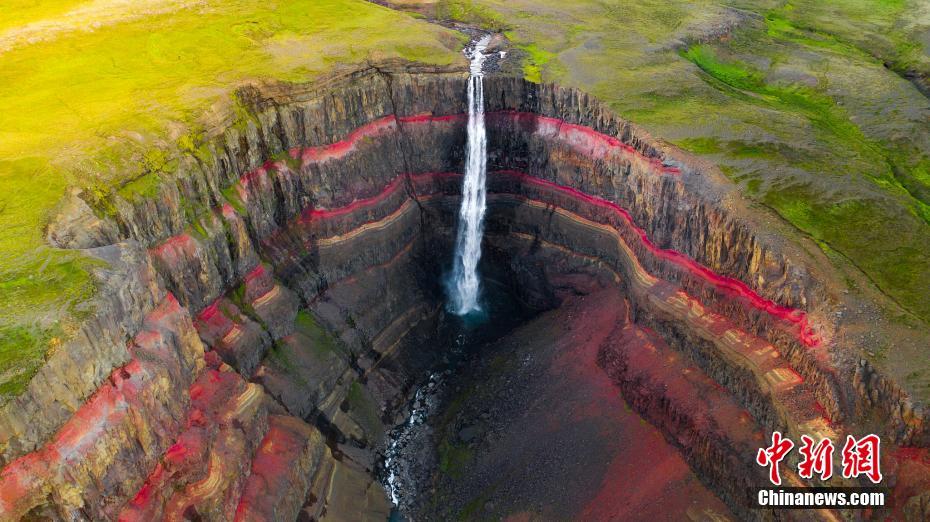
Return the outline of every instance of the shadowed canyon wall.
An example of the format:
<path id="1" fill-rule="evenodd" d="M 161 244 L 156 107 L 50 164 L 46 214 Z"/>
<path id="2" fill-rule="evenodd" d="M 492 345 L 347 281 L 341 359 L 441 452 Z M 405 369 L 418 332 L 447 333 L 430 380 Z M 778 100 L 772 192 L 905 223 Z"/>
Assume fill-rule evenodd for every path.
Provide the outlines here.
<path id="1" fill-rule="evenodd" d="M 94 314 L 76 336 L 53 354 L 23 394 L 0 406 L 0 518 L 152 520 L 190 518 L 253 520 L 335 516 L 377 518 L 387 507 L 373 476 L 377 448 L 411 384 L 444 348 L 430 345 L 443 306 L 442 277 L 449 266 L 465 149 L 465 73 L 386 64 L 350 72 L 310 86 L 270 85 L 242 89 L 240 101 L 250 114 L 183 159 L 178 173 L 158 186 L 156 195 L 128 199 L 115 195 L 94 207 L 72 193 L 48 231 L 49 241 L 59 247 L 81 249 L 102 260 Z M 731 474 L 745 468 L 744 481 L 757 481 L 751 460 L 754 433 L 772 430 L 842 436 L 865 414 L 876 411 L 890 419 L 886 436 L 900 445 L 927 445 L 929 436 L 921 414 L 893 384 L 835 355 L 830 291 L 812 271 L 810 256 L 761 228 L 755 217 L 727 205 L 733 189 L 712 172 L 696 168 L 578 91 L 491 75 L 485 79 L 489 149 L 488 260 L 526 304 L 541 309 L 558 305 L 551 288 L 568 273 L 594 272 L 615 282 L 627 298 L 636 327 L 655 332 L 697 377 L 661 393 L 661 384 L 681 380 L 628 349 L 604 347 L 599 361 L 633 406 L 681 446 L 688 460 L 730 505 L 740 503 Z M 695 386 L 707 399 L 696 406 L 681 399 Z M 726 426 L 743 412 L 748 426 Z"/>

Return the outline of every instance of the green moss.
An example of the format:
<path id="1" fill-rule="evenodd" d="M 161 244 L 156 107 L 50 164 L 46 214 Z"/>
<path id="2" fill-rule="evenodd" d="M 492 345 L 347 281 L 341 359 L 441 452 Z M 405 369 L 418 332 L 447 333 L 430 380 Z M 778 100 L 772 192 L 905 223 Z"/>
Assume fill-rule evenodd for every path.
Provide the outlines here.
<path id="1" fill-rule="evenodd" d="M 926 75 L 930 70 L 930 62 L 920 41 L 921 23 L 912 23 L 913 18 L 922 16 L 916 3 L 909 3 L 905 0 L 845 0 L 841 2 L 823 2 L 815 0 L 795 0 L 767 13 L 766 18 L 770 34 L 812 47 L 819 47 L 846 54 L 858 54 L 871 56 L 881 66 L 886 66 L 903 76 L 916 73 Z"/>
<path id="2" fill-rule="evenodd" d="M 542 83 L 542 72 L 547 63 L 554 57 L 554 54 L 544 50 L 533 44 L 519 46 L 526 54 L 526 58 L 523 67 L 524 76 L 529 81 L 536 83 Z"/>
<path id="3" fill-rule="evenodd" d="M 353 419 L 361 426 L 370 440 L 377 440 L 381 435 L 383 431 L 383 426 L 380 419 L 377 406 L 370 398 L 368 393 L 357 380 L 350 385 L 346 400 L 348 407 L 348 412 Z"/>
<path id="4" fill-rule="evenodd" d="M 447 440 L 443 440 L 438 449 L 439 465 L 439 469 L 442 473 L 454 478 L 458 478 L 461 474 L 465 465 L 472 459 L 473 453 L 467 446 L 455 444 Z"/>
<path id="5" fill-rule="evenodd" d="M 703 45 L 699 44 L 688 47 L 682 51 L 682 56 L 695 64 L 714 78 L 733 88 L 740 90 L 761 91 L 763 84 L 763 75 L 759 72 L 751 69 L 745 64 L 737 62 L 727 62 L 720 59 L 709 45 Z"/>
<path id="6" fill-rule="evenodd" d="M 736 140 L 727 142 L 727 150 L 732 158 L 770 158 L 774 157 L 779 153 L 779 149 L 775 144 L 769 143 L 751 143 L 743 141 Z"/>
<path id="7" fill-rule="evenodd" d="M 228 294 L 229 299 L 239 308 L 240 312 L 247 316 L 254 321 L 262 325 L 266 330 L 268 329 L 264 322 L 254 309 L 251 303 L 245 299 L 246 285 L 243 283 L 234 288 L 232 292 Z"/>
<path id="8" fill-rule="evenodd" d="M 119 195 L 130 202 L 135 202 L 144 199 L 151 199 L 156 197 L 163 179 L 159 172 L 152 172 L 143 175 L 123 185 L 118 191 Z"/>
<path id="9" fill-rule="evenodd" d="M 713 154 L 721 152 L 722 149 L 717 139 L 710 137 L 697 137 L 695 138 L 687 138 L 676 141 L 676 145 L 686 150 L 700 154 Z"/>
<path id="10" fill-rule="evenodd" d="M 749 142 L 740 140 L 731 140 L 723 142 L 715 138 L 705 137 L 698 138 L 687 138 L 677 141 L 676 145 L 698 154 L 717 154 L 724 153 L 733 158 L 769 158 L 775 156 L 779 153 L 779 148 L 776 144 L 770 143 Z"/>
<path id="11" fill-rule="evenodd" d="M 850 120 L 849 115 L 832 98 L 809 87 L 794 84 L 786 85 L 767 83 L 762 73 L 737 60 L 727 61 L 720 59 L 709 45 L 696 45 L 682 51 L 682 56 L 691 61 L 715 81 L 730 89 L 749 95 L 745 99 L 768 105 L 782 111 L 795 113 L 805 117 L 825 141 L 837 142 L 863 156 L 872 156 L 880 161 L 879 168 L 866 172 L 878 186 L 913 198 L 910 202 L 913 213 L 921 218 L 925 213 L 922 202 L 894 175 L 898 167 L 895 151 L 886 150 L 878 143 L 866 137 L 858 126 Z M 771 155 L 772 151 L 759 146 L 749 145 L 730 150 L 735 157 Z"/>
<path id="12" fill-rule="evenodd" d="M 775 10 L 767 14 L 765 20 L 768 35 L 774 38 L 790 41 L 800 45 L 833 51 L 841 55 L 855 55 L 860 57 L 866 54 L 851 45 L 842 42 L 834 36 L 811 28 L 807 29 L 799 28 L 786 18 L 782 11 Z"/>
<path id="13" fill-rule="evenodd" d="M 238 184 L 235 183 L 221 190 L 221 192 L 224 198 L 233 208 L 238 213 L 243 216 L 248 216 L 248 211 L 239 195 L 238 188 Z"/>
<path id="14" fill-rule="evenodd" d="M 885 230 L 874 224 L 882 222 L 883 209 L 866 200 L 848 200 L 829 203 L 818 201 L 811 192 L 811 187 L 799 185 L 765 193 L 762 200 L 786 219 L 808 233 L 827 252 L 834 250 L 841 252 L 854 251 L 867 255 L 858 255 L 854 262 L 856 266 L 865 272 L 879 288 L 891 292 L 903 306 L 920 315 L 928 314 L 923 282 L 930 267 L 930 260 L 923 249 L 917 245 L 900 246 L 890 251 L 883 247 L 886 243 Z"/>
<path id="15" fill-rule="evenodd" d="M 22 392 L 25 386 L 44 361 L 47 350 L 51 348 L 53 339 L 60 339 L 52 329 L 46 329 L 19 327 L 0 327 L 0 367 L 5 369 L 4 373 L 0 374 L 0 405 L 9 398 Z"/>
<path id="16" fill-rule="evenodd" d="M 925 157 L 912 169 L 912 174 L 916 180 L 926 186 L 930 186 L 930 159 Z"/>
<path id="17" fill-rule="evenodd" d="M 503 18 L 486 6 L 482 5 L 478 2 L 471 0 L 441 0 L 436 7 L 436 17 L 440 19 L 451 20 L 479 26 L 489 30 L 499 32 L 504 30 L 508 27 Z"/>
<path id="18" fill-rule="evenodd" d="M 207 239 L 209 236 L 206 229 L 203 224 L 202 220 L 196 217 L 188 220 L 191 224 L 191 228 L 192 232 L 198 236 L 203 239 Z"/>
<path id="19" fill-rule="evenodd" d="M 281 161 L 285 163 L 291 171 L 298 171 L 301 167 L 301 161 L 299 157 L 297 158 L 293 157 L 286 151 L 282 151 L 275 154 L 273 154 L 271 159 L 276 162 Z M 369 139 L 367 136 L 365 139 Z"/>
<path id="20" fill-rule="evenodd" d="M 345 351 L 338 342 L 319 322 L 311 313 L 305 310 L 300 310 L 297 315 L 296 322 L 296 329 L 308 339 L 311 347 L 318 356 L 326 356 L 332 354 L 344 354 Z"/>
<path id="21" fill-rule="evenodd" d="M 175 172 L 178 166 L 178 160 L 169 157 L 165 151 L 159 148 L 152 148 L 145 151 L 142 155 L 140 166 L 143 174 L 123 184 L 118 190 L 118 194 L 128 201 L 135 202 L 145 199 L 155 199 L 159 194 L 159 189 L 165 177 Z"/>
<path id="22" fill-rule="evenodd" d="M 101 267 L 102 263 L 71 252 L 45 248 L 40 250 L 35 257 L 23 259 L 21 264 L 0 278 L 0 328 L 0 404 L 23 391 L 48 354 L 63 343 L 93 310 L 86 304 L 96 291 L 88 270 L 94 267 Z M 51 310 L 54 315 L 36 320 L 31 314 L 36 310 Z M 56 303 L 51 308 L 48 303 Z"/>
<path id="23" fill-rule="evenodd" d="M 301 369 L 297 367 L 291 359 L 289 354 L 290 346 L 287 344 L 280 341 L 274 343 L 266 356 L 278 369 L 288 376 L 291 381 L 299 386 L 308 390 L 312 389 L 311 384 L 303 377 Z"/>

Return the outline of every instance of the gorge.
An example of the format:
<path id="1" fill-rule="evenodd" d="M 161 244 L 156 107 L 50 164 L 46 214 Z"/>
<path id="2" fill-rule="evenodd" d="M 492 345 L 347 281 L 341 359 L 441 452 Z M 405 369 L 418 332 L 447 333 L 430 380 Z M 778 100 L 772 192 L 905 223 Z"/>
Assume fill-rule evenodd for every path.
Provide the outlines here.
<path id="1" fill-rule="evenodd" d="M 474 159 L 465 154 L 471 110 L 469 71 L 380 61 L 309 84 L 260 84 L 241 89 L 237 99 L 246 114 L 183 159 L 180 171 L 145 197 L 125 198 L 115 193 L 103 202 L 73 192 L 47 231 L 54 246 L 82 250 L 100 260 L 95 309 L 81 331 L 50 357 L 23 393 L 0 406 L 0 519 L 71 520 L 345 520 L 384 519 L 390 507 L 376 475 L 386 438 L 413 390 L 451 347 L 457 320 L 445 310 L 444 277 L 454 262 L 463 179 Z M 789 515 L 746 507 L 744 485 L 764 483 L 767 472 L 752 461 L 770 431 L 832 437 L 876 431 L 886 440 L 886 474 L 894 478 L 895 512 L 918 518 L 930 515 L 927 454 L 930 436 L 924 410 L 890 377 L 847 348 L 835 311 L 844 298 L 820 253 L 784 239 L 765 211 L 748 205 L 719 172 L 645 134 L 581 91 L 494 73 L 480 80 L 486 130 L 487 200 L 480 274 L 520 305 L 519 318 L 588 333 L 583 342 L 560 344 L 561 329 L 537 340 L 554 354 L 578 346 L 576 364 L 615 388 L 635 414 L 658 430 L 652 448 L 694 472 L 707 505 L 741 519 L 777 520 Z M 484 344 L 531 333 L 512 323 Z M 846 515 L 824 510 L 802 516 L 836 520 Z M 466 312 L 478 306 L 473 294 L 455 307 Z M 466 271 L 478 268 L 478 256 L 461 261 Z M 615 394 L 601 404 L 621 407 Z"/>

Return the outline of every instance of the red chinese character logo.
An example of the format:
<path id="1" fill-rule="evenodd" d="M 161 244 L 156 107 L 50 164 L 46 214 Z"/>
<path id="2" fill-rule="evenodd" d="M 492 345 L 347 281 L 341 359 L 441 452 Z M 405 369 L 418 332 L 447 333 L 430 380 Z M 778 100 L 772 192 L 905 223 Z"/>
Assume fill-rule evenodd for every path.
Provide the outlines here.
<path id="1" fill-rule="evenodd" d="M 801 435 L 802 445 L 799 450 L 803 457 L 803 459 L 798 467 L 800 478 L 811 479 L 815 472 L 819 474 L 822 480 L 827 480 L 831 478 L 833 473 L 833 461 L 834 445 L 829 439 L 823 438 L 815 447 L 812 438 L 806 435 Z"/>
<path id="2" fill-rule="evenodd" d="M 880 468 L 880 441 L 878 435 L 870 434 L 857 440 L 849 434 L 842 451 L 843 478 L 856 478 L 863 473 L 874 483 L 879 483 L 882 479 Z"/>
<path id="3" fill-rule="evenodd" d="M 775 431 L 772 435 L 772 445 L 767 448 L 759 448 L 756 458 L 756 462 L 761 466 L 770 466 L 770 481 L 775 485 L 781 485 L 781 479 L 779 469 L 779 464 L 791 450 L 795 444 L 790 440 L 782 437 L 781 432 Z"/>

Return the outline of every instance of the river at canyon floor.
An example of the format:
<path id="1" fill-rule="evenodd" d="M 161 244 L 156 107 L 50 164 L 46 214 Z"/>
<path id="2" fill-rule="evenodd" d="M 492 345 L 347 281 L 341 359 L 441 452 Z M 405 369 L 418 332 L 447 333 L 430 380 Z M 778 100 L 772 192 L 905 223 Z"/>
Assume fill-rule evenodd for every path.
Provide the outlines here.
<path id="1" fill-rule="evenodd" d="M 384 454 L 379 469 L 380 479 L 394 507 L 391 520 L 412 520 L 407 517 L 416 507 L 428 488 L 437 467 L 438 457 L 434 441 L 433 420 L 441 414 L 450 388 L 448 383 L 454 383 L 460 374 L 466 374 L 484 354 L 485 347 L 511 331 L 520 324 L 532 318 L 535 314 L 512 296 L 502 284 L 487 279 L 482 282 L 481 310 L 464 316 L 448 311 L 442 315 L 433 342 L 433 349 L 443 354 L 437 363 L 424 373 L 419 383 L 415 386 L 410 399 L 396 416 L 398 422 L 388 434 L 384 446 Z"/>
<path id="2" fill-rule="evenodd" d="M 514 520 L 723 519 L 732 517 L 724 504 L 699 481 L 678 452 L 658 430 L 631 411 L 606 373 L 597 364 L 598 349 L 627 321 L 626 304 L 618 287 L 589 280 L 559 294 L 563 304 L 510 329 L 502 328 L 498 338 L 458 351 L 458 361 L 432 373 L 419 389 L 409 407 L 413 414 L 392 432 L 385 479 L 394 471 L 394 480 L 385 484 L 397 499 L 394 520 L 419 521 L 461 519 Z"/>

